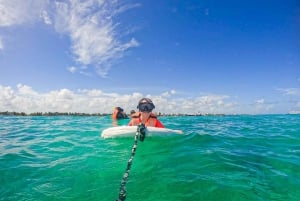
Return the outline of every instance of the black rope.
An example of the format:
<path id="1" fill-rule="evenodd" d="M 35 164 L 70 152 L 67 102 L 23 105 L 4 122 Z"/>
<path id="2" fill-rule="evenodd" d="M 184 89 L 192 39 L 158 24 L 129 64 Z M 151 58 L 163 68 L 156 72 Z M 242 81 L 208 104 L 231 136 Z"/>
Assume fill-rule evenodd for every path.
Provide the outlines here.
<path id="1" fill-rule="evenodd" d="M 131 155 L 128 161 L 127 167 L 125 172 L 123 176 L 123 178 L 121 182 L 119 194 L 119 198 L 115 201 L 125 201 L 126 197 L 126 184 L 128 180 L 129 174 L 133 159 L 134 158 L 138 143 L 138 138 L 140 141 L 144 141 L 145 137 L 145 130 L 146 128 L 144 124 L 139 124 L 137 127 L 137 131 L 134 138 L 134 146 L 133 144 Z"/>

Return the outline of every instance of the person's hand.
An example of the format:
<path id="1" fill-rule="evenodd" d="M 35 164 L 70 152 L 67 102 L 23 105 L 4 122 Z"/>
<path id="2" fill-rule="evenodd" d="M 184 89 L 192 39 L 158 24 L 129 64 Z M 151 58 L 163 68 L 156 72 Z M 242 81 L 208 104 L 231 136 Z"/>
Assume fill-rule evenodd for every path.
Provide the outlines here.
<path id="1" fill-rule="evenodd" d="M 144 141 L 146 134 L 146 129 L 145 124 L 141 123 L 140 123 L 137 128 L 137 130 L 139 133 L 139 139 L 140 141 Z"/>

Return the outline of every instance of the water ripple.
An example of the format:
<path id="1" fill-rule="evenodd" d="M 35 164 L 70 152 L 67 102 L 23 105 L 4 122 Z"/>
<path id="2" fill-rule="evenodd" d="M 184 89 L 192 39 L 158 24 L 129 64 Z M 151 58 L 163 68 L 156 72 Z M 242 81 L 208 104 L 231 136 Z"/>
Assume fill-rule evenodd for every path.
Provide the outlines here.
<path id="1" fill-rule="evenodd" d="M 131 170 L 127 187 L 128 193 L 128 200 L 226 200 L 259 200 L 263 201 L 276 200 L 294 201 L 299 199 L 300 173 L 300 115 L 242 115 L 218 117 L 214 116 L 190 117 L 160 117 L 168 128 L 184 130 L 184 135 L 176 136 L 146 138 L 144 142 L 139 142 Z M 117 198 L 120 182 L 127 165 L 134 139 L 125 138 L 105 140 L 99 137 L 100 131 L 114 124 L 109 117 L 26 117 L 0 116 L 0 172 L 1 178 L 0 200 L 22 201 L 29 200 L 113 200 Z M 125 120 L 119 124 L 126 125 L 129 121 Z"/>

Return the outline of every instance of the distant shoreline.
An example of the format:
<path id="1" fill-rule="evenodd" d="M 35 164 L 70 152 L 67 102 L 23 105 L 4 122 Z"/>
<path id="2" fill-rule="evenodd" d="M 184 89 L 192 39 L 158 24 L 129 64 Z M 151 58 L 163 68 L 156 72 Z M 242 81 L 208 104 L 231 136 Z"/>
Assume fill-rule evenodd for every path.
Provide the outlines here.
<path id="1" fill-rule="evenodd" d="M 0 116 L 87 116 L 85 117 L 92 116 L 109 116 L 113 114 L 111 113 L 89 113 L 69 112 L 36 112 L 32 113 L 18 112 L 12 112 L 6 111 L 4 112 L 0 112 Z M 201 114 L 203 113 L 191 114 L 187 114 L 181 113 L 171 114 L 159 113 L 161 112 L 157 113 L 157 116 L 226 116 L 245 115 L 273 115 L 271 114 L 213 114 L 209 113 Z M 300 111 L 299 113 L 295 113 L 277 114 L 272 114 L 275 115 L 295 115 L 300 114 Z"/>
<path id="2" fill-rule="evenodd" d="M 23 112 L 10 112 L 6 111 L 4 112 L 0 112 L 0 117 L 1 115 L 4 116 L 106 116 L 113 115 L 110 113 L 90 113 L 66 112 L 40 112 L 28 113 L 30 114 Z M 156 115 L 161 116 L 225 116 L 225 114 L 179 114 L 165 114 L 159 113 Z"/>
<path id="3" fill-rule="evenodd" d="M 30 113 L 28 114 L 24 112 L 11 112 L 5 111 L 7 112 L 0 112 L 0 115 L 11 116 L 105 116 L 110 115 L 112 114 L 102 113 L 83 113 L 73 112 L 75 113 L 69 112 L 40 112 Z"/>

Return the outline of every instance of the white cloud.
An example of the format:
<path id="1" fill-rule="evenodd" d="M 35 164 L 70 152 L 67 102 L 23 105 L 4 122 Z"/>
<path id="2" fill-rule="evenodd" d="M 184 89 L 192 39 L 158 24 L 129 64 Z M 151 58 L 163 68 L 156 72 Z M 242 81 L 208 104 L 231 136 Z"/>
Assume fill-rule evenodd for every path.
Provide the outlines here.
<path id="1" fill-rule="evenodd" d="M 280 89 L 276 89 L 284 94 L 282 95 L 288 95 L 299 96 L 300 94 L 300 88 L 278 88 Z"/>
<path id="2" fill-rule="evenodd" d="M 3 50 L 4 48 L 3 41 L 1 37 L 0 38 L 0 50 Z"/>
<path id="3" fill-rule="evenodd" d="M 115 60 L 122 58 L 125 51 L 133 47 L 136 47 L 140 44 L 133 38 L 127 42 L 121 43 L 119 35 L 122 34 L 117 32 L 117 23 L 113 21 L 113 17 L 121 12 L 123 12 L 130 7 L 126 6 L 123 7 L 117 4 L 117 1 L 94 1 L 90 0 L 84 1 L 78 1 L 76 0 L 69 3 L 57 2 L 56 5 L 56 15 L 55 26 L 57 31 L 68 34 L 70 36 L 72 43 L 72 51 L 76 58 L 77 62 L 83 65 L 94 65 L 97 73 L 101 76 L 105 78 Z"/>
<path id="4" fill-rule="evenodd" d="M 31 113 L 32 112 L 73 112 L 96 113 L 111 113 L 114 106 L 120 106 L 127 112 L 133 109 L 136 110 L 137 102 L 143 97 L 147 97 L 152 99 L 156 107 L 154 112 L 158 112 L 170 114 L 171 113 L 175 114 L 179 113 L 190 114 L 242 114 L 259 114 L 283 112 L 295 111 L 299 111 L 300 105 L 300 101 L 292 102 L 268 102 L 264 99 L 259 99 L 249 104 L 239 104 L 232 100 L 231 96 L 214 94 L 204 95 L 191 98 L 185 98 L 181 97 L 173 90 L 157 94 L 143 94 L 139 92 L 128 94 L 122 94 L 111 92 L 106 92 L 100 89 L 80 89 L 76 90 L 64 89 L 53 90 L 41 93 L 35 90 L 30 86 L 22 84 L 18 84 L 16 88 L 0 85 L 0 111 L 11 111 Z M 280 110 L 283 106 L 291 109 L 285 110 Z"/>
<path id="5" fill-rule="evenodd" d="M 176 94 L 176 91 L 174 90 L 170 90 L 172 91 L 167 91 L 163 93 L 162 94 L 163 97 L 170 97 L 172 95 Z"/>
<path id="6" fill-rule="evenodd" d="M 288 112 L 291 114 L 300 114 L 300 101 L 296 102 L 296 103 L 293 108 L 293 109 Z"/>
<path id="7" fill-rule="evenodd" d="M 73 66 L 69 67 L 68 66 L 67 70 L 72 73 L 75 73 L 77 70 L 77 68 Z"/>
<path id="8" fill-rule="evenodd" d="M 138 92 L 130 94 L 107 93 L 99 89 L 82 89 L 75 91 L 64 89 L 54 90 L 43 93 L 38 92 L 29 86 L 21 84 L 18 84 L 15 91 L 10 87 L 0 86 L 0 111 L 11 111 L 31 113 L 32 112 L 66 112 L 105 113 L 111 113 L 113 107 L 120 106 L 128 112 L 133 109 L 136 109 L 137 102 L 143 97 L 148 97 L 152 99 L 156 107 L 155 112 L 168 113 L 187 113 L 192 114 L 199 113 L 231 113 L 234 104 L 225 100 L 229 98 L 227 97 L 229 96 L 217 95 L 200 96 L 192 99 L 174 98 L 171 94 L 176 91 L 172 89 L 167 98 L 164 93 L 155 95 L 145 95 Z"/>
<path id="9" fill-rule="evenodd" d="M 258 104 L 264 104 L 265 100 L 263 99 L 258 99 L 260 100 L 256 100 L 255 103 Z"/>
<path id="10" fill-rule="evenodd" d="M 254 104 L 253 103 L 252 113 L 257 114 L 265 113 L 269 113 L 274 106 L 275 103 L 270 102 L 266 102 L 264 98 L 256 100 Z"/>
<path id="11" fill-rule="evenodd" d="M 38 94 L 38 93 L 34 91 L 31 87 L 26 85 L 18 84 L 17 86 L 19 93 L 26 96 L 26 95 L 31 96 L 37 96 Z"/>
<path id="12" fill-rule="evenodd" d="M 25 0 L 27 1 L 21 0 L 0 0 L 0 27 L 2 26 L 6 26 L 19 25 L 27 23 L 32 23 L 37 20 L 41 20 L 40 16 L 44 9 L 47 5 L 48 0 Z"/>
<path id="13" fill-rule="evenodd" d="M 122 39 L 123 34 L 129 34 L 126 30 L 119 31 L 119 22 L 113 20 L 120 14 L 128 10 L 140 6 L 137 4 L 125 4 L 117 1 L 105 0 L 100 1 L 92 0 L 53 1 L 43 0 L 0 0 L 0 27 L 7 27 L 19 25 L 30 24 L 41 21 L 48 25 L 53 25 L 56 31 L 60 33 L 65 34 L 71 39 L 71 50 L 75 60 L 78 64 L 90 67 L 93 66 L 96 73 L 105 78 L 114 62 L 124 56 L 124 52 L 131 48 L 139 46 L 138 40 L 132 38 L 127 41 L 123 42 Z M 75 71 L 71 69 L 70 72 L 74 73 Z M 82 75 L 85 73 L 81 71 Z"/>
<path id="14" fill-rule="evenodd" d="M 49 15 L 47 11 L 45 10 L 44 9 L 41 13 L 41 17 L 43 20 L 45 24 L 51 25 L 52 24 L 52 20 L 51 20 Z"/>
<path id="15" fill-rule="evenodd" d="M 11 101 L 14 97 L 14 92 L 12 88 L 10 87 L 5 87 L 0 85 L 0 100 L 2 104 L 4 104 L 10 102 L 10 99 Z"/>

